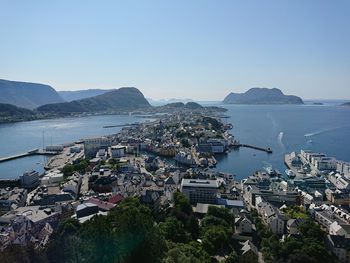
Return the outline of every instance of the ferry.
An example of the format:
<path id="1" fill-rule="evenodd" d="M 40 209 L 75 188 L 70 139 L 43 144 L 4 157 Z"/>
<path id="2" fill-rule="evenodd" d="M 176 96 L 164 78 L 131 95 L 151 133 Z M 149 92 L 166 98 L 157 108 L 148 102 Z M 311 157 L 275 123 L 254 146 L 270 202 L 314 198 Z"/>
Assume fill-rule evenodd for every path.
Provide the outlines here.
<path id="1" fill-rule="evenodd" d="M 287 169 L 286 168 L 285 172 L 290 179 L 292 179 L 296 177 L 295 173 L 291 170 Z"/>
<path id="2" fill-rule="evenodd" d="M 272 166 L 267 166 L 263 167 L 265 171 L 266 171 L 268 175 L 272 177 L 276 176 L 280 176 L 280 172 L 277 170 L 272 168 Z"/>

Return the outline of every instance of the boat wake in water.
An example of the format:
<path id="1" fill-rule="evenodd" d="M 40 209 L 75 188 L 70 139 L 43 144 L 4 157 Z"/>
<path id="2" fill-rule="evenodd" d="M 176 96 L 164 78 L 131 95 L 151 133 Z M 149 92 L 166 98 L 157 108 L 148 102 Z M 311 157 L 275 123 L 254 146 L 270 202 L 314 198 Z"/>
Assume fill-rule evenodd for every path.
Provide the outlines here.
<path id="1" fill-rule="evenodd" d="M 335 127 L 326 129 L 322 129 L 317 131 L 305 134 L 304 137 L 310 137 L 321 134 L 332 131 L 343 128 L 347 127 L 349 126 L 341 126 L 339 127 Z"/>
<path id="2" fill-rule="evenodd" d="M 283 137 L 284 133 L 282 132 L 281 131 L 278 135 L 277 140 L 278 140 L 278 144 L 282 147 L 281 148 L 285 149 L 285 146 L 283 142 Z"/>

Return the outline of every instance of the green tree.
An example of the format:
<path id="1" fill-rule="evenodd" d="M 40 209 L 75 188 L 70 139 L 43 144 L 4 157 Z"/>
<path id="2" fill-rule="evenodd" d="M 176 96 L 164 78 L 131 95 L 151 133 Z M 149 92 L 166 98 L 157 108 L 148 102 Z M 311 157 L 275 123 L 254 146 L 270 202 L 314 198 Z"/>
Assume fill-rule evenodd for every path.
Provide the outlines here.
<path id="1" fill-rule="evenodd" d="M 202 248 L 198 243 L 192 242 L 189 244 L 173 243 L 171 244 L 169 249 L 165 255 L 163 262 L 166 263 L 210 263 L 211 261 L 210 257 Z"/>
<path id="2" fill-rule="evenodd" d="M 239 258 L 236 252 L 234 251 L 232 251 L 226 258 L 224 262 L 225 263 L 238 263 Z"/>
<path id="3" fill-rule="evenodd" d="M 213 255 L 223 251 L 227 249 L 230 242 L 230 233 L 225 227 L 221 226 L 212 226 L 208 228 L 207 228 L 204 234 L 203 233 L 202 243 L 204 248 L 209 254 Z"/>
<path id="4" fill-rule="evenodd" d="M 188 237 L 186 234 L 183 223 L 178 220 L 174 217 L 168 217 L 165 221 L 165 222 L 159 224 L 159 229 L 160 227 L 161 232 L 165 238 L 165 239 L 170 240 L 174 242 L 180 242 L 184 243 L 188 241 Z"/>

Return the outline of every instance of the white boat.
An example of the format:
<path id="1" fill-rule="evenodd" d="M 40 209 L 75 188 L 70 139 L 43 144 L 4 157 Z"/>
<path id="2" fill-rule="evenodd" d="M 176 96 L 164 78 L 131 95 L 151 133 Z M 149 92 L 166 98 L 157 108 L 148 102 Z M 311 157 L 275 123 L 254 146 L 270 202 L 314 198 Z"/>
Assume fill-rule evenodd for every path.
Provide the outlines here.
<path id="1" fill-rule="evenodd" d="M 291 170 L 290 169 L 286 169 L 285 172 L 289 178 L 295 178 L 296 177 L 295 173 Z"/>

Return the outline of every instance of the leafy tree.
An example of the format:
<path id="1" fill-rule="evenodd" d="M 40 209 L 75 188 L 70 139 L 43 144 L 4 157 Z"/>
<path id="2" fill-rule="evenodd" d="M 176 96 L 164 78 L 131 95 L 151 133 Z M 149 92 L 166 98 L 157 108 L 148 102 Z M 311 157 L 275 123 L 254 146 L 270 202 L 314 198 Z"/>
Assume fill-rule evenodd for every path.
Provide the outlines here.
<path id="1" fill-rule="evenodd" d="M 226 258 L 224 262 L 225 263 L 238 263 L 239 258 L 236 252 L 234 251 L 232 251 Z"/>
<path id="2" fill-rule="evenodd" d="M 160 223 L 159 227 L 165 239 L 170 240 L 174 242 L 179 242 L 183 243 L 187 242 L 188 238 L 188 236 L 187 236 L 182 222 L 181 222 L 174 217 L 168 217 L 164 223 Z"/>
<path id="3" fill-rule="evenodd" d="M 163 262 L 166 263 L 209 263 L 211 262 L 210 257 L 202 248 L 198 243 L 192 242 L 188 244 L 174 243 L 170 244 L 170 247 L 165 256 Z"/>
<path id="4" fill-rule="evenodd" d="M 185 195 L 179 192 L 175 192 L 173 197 L 174 201 L 174 205 L 175 209 L 176 209 L 181 212 L 187 215 L 190 215 L 192 212 L 192 207 L 189 201 Z"/>
<path id="5" fill-rule="evenodd" d="M 187 231 L 191 234 L 192 239 L 196 240 L 198 238 L 199 232 L 199 226 L 198 221 L 195 215 L 193 214 L 191 214 L 188 219 L 185 227 Z"/>
<path id="6" fill-rule="evenodd" d="M 212 226 L 207 229 L 203 235 L 202 242 L 204 248 L 208 253 L 213 255 L 217 253 L 222 252 L 226 249 L 227 249 L 230 241 L 230 234 L 225 227 L 221 226 Z"/>

